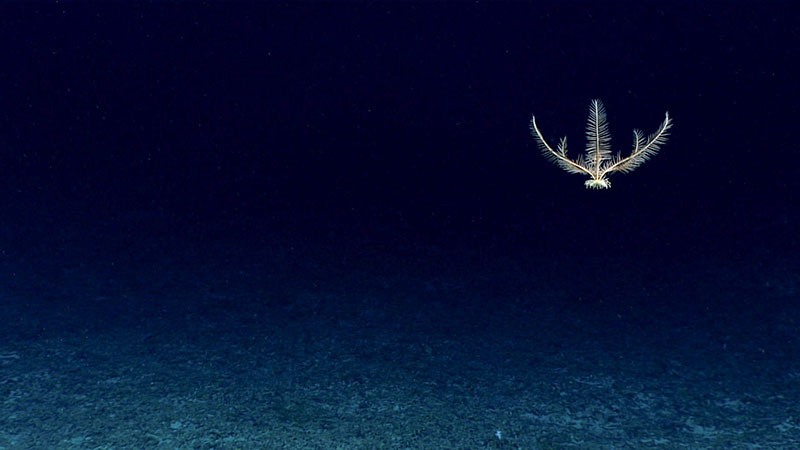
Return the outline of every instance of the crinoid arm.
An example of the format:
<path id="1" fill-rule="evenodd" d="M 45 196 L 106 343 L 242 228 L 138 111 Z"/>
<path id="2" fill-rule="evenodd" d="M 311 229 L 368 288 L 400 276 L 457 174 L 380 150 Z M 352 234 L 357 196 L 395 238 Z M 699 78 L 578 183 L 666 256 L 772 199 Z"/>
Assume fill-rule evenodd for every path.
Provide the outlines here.
<path id="1" fill-rule="evenodd" d="M 610 166 L 606 169 L 606 173 L 614 171 L 619 171 L 625 173 L 631 172 L 655 155 L 666 142 L 669 135 L 669 131 L 672 126 L 672 120 L 667 111 L 664 120 L 657 130 L 646 138 L 641 130 L 636 129 L 633 131 L 634 135 L 634 147 L 632 153 L 628 156 L 623 158 L 618 155 Z"/>
<path id="2" fill-rule="evenodd" d="M 582 156 L 575 160 L 570 159 L 566 153 L 566 148 L 567 142 L 566 137 L 562 138 L 555 150 L 547 143 L 537 126 L 535 115 L 531 120 L 531 132 L 545 158 L 554 163 L 569 173 L 582 174 L 587 174 L 591 175 L 591 173 L 585 165 Z"/>
<path id="3" fill-rule="evenodd" d="M 606 117 L 605 107 L 599 99 L 592 100 L 589 110 L 589 115 L 586 129 L 587 141 L 587 156 L 586 160 L 589 168 L 593 171 L 596 177 L 605 164 L 612 159 L 610 146 L 611 138 Z"/>

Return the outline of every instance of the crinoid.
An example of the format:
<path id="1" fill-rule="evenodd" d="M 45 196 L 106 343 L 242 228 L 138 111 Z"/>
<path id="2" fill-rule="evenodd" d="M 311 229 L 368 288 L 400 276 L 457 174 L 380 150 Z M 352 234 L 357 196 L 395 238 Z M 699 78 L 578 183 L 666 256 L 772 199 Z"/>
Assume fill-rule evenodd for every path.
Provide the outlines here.
<path id="1" fill-rule="evenodd" d="M 656 131 L 645 138 L 642 131 L 634 128 L 634 147 L 632 153 L 624 158 L 620 153 L 612 155 L 610 147 L 611 137 L 608 128 L 604 106 L 600 100 L 593 100 L 590 106 L 588 122 L 586 130 L 588 142 L 586 156 L 582 155 L 574 160 L 569 158 L 566 153 L 566 137 L 562 138 L 555 150 L 547 143 L 539 130 L 534 116 L 531 121 L 531 131 L 545 157 L 570 173 L 590 175 L 590 179 L 585 181 L 585 187 L 595 189 L 603 189 L 610 188 L 610 182 L 607 177 L 610 173 L 619 171 L 624 173 L 631 172 L 644 162 L 657 153 L 661 146 L 666 143 L 672 123 L 670 116 L 666 112 L 664 121 Z"/>

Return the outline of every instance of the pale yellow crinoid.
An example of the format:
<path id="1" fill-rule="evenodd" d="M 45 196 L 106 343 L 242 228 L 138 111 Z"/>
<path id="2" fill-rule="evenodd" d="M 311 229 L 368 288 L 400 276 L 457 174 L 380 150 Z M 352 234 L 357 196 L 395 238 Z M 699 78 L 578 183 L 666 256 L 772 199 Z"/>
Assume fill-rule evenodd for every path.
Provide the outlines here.
<path id="1" fill-rule="evenodd" d="M 632 171 L 652 156 L 657 153 L 661 145 L 665 144 L 672 124 L 670 116 L 666 112 L 664 121 L 656 131 L 645 138 L 642 131 L 634 128 L 634 147 L 632 152 L 629 156 L 623 157 L 620 152 L 612 156 L 610 148 L 610 135 L 606 118 L 605 108 L 600 100 L 593 100 L 590 106 L 588 123 L 586 130 L 588 142 L 586 156 L 581 155 L 575 160 L 570 159 L 566 153 L 566 137 L 562 138 L 555 151 L 546 141 L 539 130 L 534 116 L 531 121 L 531 131 L 545 157 L 554 162 L 563 169 L 570 173 L 590 175 L 590 179 L 585 181 L 585 187 L 595 189 L 603 189 L 610 188 L 610 182 L 607 177 L 610 173 L 619 171 L 625 173 Z"/>

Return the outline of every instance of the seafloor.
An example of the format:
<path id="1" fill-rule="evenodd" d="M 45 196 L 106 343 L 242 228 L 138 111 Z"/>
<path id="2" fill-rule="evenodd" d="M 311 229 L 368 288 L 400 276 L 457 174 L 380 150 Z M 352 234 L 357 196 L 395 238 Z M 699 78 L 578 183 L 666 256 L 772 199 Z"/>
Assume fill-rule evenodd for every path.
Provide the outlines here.
<path id="1" fill-rule="evenodd" d="M 583 256 L 528 253 L 386 240 L 348 240 L 335 232 L 311 237 L 274 228 L 232 235 L 226 226 L 193 230 L 157 217 L 135 214 L 86 225 L 28 217 L 24 225 L 4 224 L 0 320 L 0 449 L 722 449 L 800 449 L 800 260 L 756 249 L 739 255 L 674 256 L 656 264 L 614 254 Z"/>

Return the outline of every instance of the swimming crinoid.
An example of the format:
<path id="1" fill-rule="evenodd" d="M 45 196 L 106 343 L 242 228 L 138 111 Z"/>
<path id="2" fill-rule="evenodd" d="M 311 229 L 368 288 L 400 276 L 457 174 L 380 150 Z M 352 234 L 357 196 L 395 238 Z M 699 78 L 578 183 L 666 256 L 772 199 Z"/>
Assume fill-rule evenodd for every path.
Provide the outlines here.
<path id="1" fill-rule="evenodd" d="M 555 150 L 547 143 L 539 130 L 534 116 L 531 121 L 531 131 L 545 157 L 570 173 L 590 175 L 590 179 L 585 181 L 585 187 L 595 189 L 603 189 L 610 188 L 610 182 L 607 177 L 612 172 L 630 172 L 657 153 L 661 146 L 666 143 L 672 123 L 669 113 L 665 113 L 665 119 L 655 132 L 645 137 L 642 131 L 634 128 L 634 147 L 632 153 L 624 158 L 620 153 L 612 155 L 610 148 L 610 135 L 606 118 L 605 108 L 600 100 L 593 100 L 590 106 L 588 123 L 586 130 L 588 142 L 586 156 L 582 155 L 574 160 L 569 158 L 566 153 L 566 137 L 562 138 Z"/>

